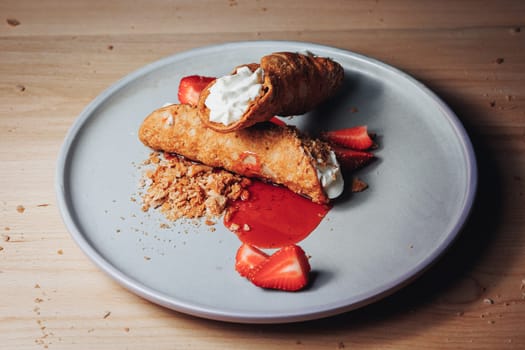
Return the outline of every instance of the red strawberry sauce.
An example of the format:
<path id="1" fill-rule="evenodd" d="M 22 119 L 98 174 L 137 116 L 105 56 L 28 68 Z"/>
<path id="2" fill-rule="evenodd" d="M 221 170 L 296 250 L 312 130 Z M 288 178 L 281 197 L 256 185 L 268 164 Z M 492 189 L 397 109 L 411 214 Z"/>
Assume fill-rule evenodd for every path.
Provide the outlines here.
<path id="1" fill-rule="evenodd" d="M 308 236 L 319 224 L 330 209 L 329 205 L 321 205 L 312 202 L 308 199 L 296 194 L 285 188 L 257 181 L 253 181 L 249 188 L 250 196 L 248 200 L 237 200 L 230 205 L 224 218 L 224 225 L 235 232 L 241 241 L 262 248 L 276 248 L 299 242 Z"/>

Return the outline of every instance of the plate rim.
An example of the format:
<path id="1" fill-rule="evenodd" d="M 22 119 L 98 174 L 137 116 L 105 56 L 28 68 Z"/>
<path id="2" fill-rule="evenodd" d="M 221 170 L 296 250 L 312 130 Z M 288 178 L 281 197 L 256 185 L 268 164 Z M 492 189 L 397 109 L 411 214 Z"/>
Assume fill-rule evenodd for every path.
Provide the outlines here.
<path id="1" fill-rule="evenodd" d="M 125 288 L 144 299 L 172 310 L 199 317 L 221 321 L 241 323 L 285 323 L 312 320 L 332 316 L 359 308 L 384 298 L 411 283 L 437 262 L 457 238 L 469 218 L 476 197 L 478 182 L 478 173 L 476 157 L 472 143 L 465 128 L 457 116 L 445 102 L 425 85 L 415 78 L 399 69 L 377 59 L 345 49 L 304 41 L 266 40 L 262 41 L 235 41 L 209 45 L 175 53 L 147 64 L 121 78 L 100 93 L 80 112 L 67 132 L 58 154 L 55 176 L 55 191 L 59 210 L 63 221 L 69 233 L 85 255 L 100 269 Z M 65 190 L 67 168 L 74 142 L 82 127 L 91 117 L 98 106 L 127 84 L 152 71 L 168 64 L 175 58 L 182 58 L 220 50 L 242 48 L 253 46 L 270 48 L 275 45 L 296 47 L 296 50 L 305 50 L 332 52 L 374 65 L 401 77 L 421 91 L 435 103 L 455 131 L 457 139 L 463 150 L 466 173 L 466 181 L 465 196 L 456 221 L 439 245 L 427 256 L 417 264 L 397 278 L 372 290 L 368 290 L 364 295 L 356 295 L 322 307 L 310 308 L 304 312 L 289 312 L 264 315 L 259 313 L 227 311 L 178 300 L 166 294 L 149 287 L 120 271 L 93 248 L 76 222 Z"/>

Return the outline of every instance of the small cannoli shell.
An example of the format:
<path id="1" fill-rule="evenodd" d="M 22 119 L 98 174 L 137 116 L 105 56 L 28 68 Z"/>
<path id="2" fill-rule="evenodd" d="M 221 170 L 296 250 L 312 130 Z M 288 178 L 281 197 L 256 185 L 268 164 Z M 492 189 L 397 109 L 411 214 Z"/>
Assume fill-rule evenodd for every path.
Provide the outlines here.
<path id="1" fill-rule="evenodd" d="M 259 178 L 273 183 L 282 185 L 297 193 L 310 198 L 314 203 L 325 203 L 329 201 L 318 178 L 314 162 L 315 152 L 313 144 L 318 141 L 303 137 L 294 127 L 283 127 L 268 123 L 262 123 L 254 127 L 229 133 L 220 133 L 204 126 L 199 117 L 196 108 L 191 106 L 174 104 L 159 109 L 151 113 L 143 122 L 139 130 L 139 139 L 147 146 L 153 149 L 181 155 L 188 159 L 202 163 L 209 166 L 222 168 L 235 173 L 249 177 Z"/>
<path id="2" fill-rule="evenodd" d="M 220 132 L 229 132 L 248 127 L 262 121 L 267 121 L 276 115 L 283 116 L 290 116 L 303 114 L 309 111 L 334 94 L 342 83 L 344 76 L 344 69 L 336 62 L 328 58 L 289 52 L 280 52 L 262 57 L 260 64 L 253 63 L 245 65 L 253 72 L 259 67 L 263 68 L 264 79 L 260 94 L 251 102 L 239 121 L 226 125 L 208 120 L 210 112 L 205 103 L 211 88 L 215 82 L 211 82 L 201 93 L 198 104 L 199 115 L 206 126 Z M 232 73 L 236 73 L 237 67 Z"/>

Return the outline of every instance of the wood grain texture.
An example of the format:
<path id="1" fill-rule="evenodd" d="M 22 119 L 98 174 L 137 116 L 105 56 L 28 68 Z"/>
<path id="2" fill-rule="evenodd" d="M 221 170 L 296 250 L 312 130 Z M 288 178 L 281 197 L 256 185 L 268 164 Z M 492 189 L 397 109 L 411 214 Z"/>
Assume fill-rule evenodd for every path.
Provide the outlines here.
<path id="1" fill-rule="evenodd" d="M 238 1 L 17 1 L 5 0 L 0 3 L 0 333 L 1 349 L 233 349 L 369 349 L 525 349 L 525 88 L 525 4 L 521 1 L 329 1 Z M 288 325 L 240 325 L 203 320 L 166 310 L 129 293 L 99 271 L 74 244 L 60 219 L 54 192 L 56 158 L 66 132 L 82 109 L 101 91 L 136 68 L 171 54 L 205 45 L 232 41 L 272 39 L 314 42 L 355 51 L 390 63 L 423 81 L 453 108 L 470 133 L 478 156 L 480 177 L 479 191 L 474 211 L 460 238 L 447 254 L 420 279 L 389 298 L 354 312 L 322 320 Z"/>

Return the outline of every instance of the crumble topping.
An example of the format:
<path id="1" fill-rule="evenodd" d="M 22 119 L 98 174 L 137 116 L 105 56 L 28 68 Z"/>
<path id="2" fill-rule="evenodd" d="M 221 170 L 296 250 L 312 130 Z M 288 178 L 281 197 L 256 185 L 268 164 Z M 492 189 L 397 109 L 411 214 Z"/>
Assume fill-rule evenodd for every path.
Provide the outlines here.
<path id="1" fill-rule="evenodd" d="M 326 165 L 326 160 L 329 159 L 329 155 L 331 148 L 328 143 L 320 140 L 311 138 L 305 137 L 302 141 L 304 147 L 320 165 Z"/>
<path id="2" fill-rule="evenodd" d="M 147 211 L 151 208 L 157 208 L 170 220 L 174 221 L 181 218 L 196 218 L 205 217 L 209 219 L 217 217 L 223 214 L 228 202 L 241 198 L 246 198 L 250 195 L 246 188 L 250 183 L 249 179 L 226 171 L 190 161 L 180 156 L 153 152 L 143 164 L 152 166 L 144 174 L 140 185 L 146 189 L 142 196 L 142 210 Z"/>
<path id="3" fill-rule="evenodd" d="M 359 178 L 357 177 L 353 177 L 352 180 L 351 187 L 351 191 L 352 193 L 361 192 L 367 189 L 368 188 L 368 184 Z"/>

